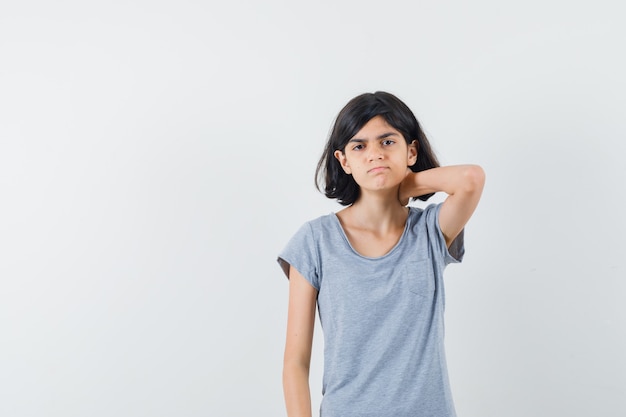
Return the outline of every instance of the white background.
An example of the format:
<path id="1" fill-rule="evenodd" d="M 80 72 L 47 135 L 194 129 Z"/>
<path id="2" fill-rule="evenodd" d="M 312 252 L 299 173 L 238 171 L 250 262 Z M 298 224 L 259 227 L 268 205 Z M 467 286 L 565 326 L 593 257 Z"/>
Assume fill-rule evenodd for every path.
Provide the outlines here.
<path id="1" fill-rule="evenodd" d="M 3 1 L 0 8 L 0 410 L 2 416 L 284 416 L 281 383 L 282 356 L 288 283 L 275 262 L 276 254 L 304 221 L 340 208 L 313 189 L 313 172 L 335 115 L 350 98 L 363 92 L 385 90 L 396 94 L 414 110 L 444 164 L 479 163 L 488 174 L 483 200 L 467 228 L 467 260 L 447 269 L 447 346 L 451 381 L 459 417 L 626 416 L 626 269 L 624 265 L 626 150 L 626 35 L 619 1 L 328 1 L 301 3 L 280 0 L 219 2 L 145 1 Z M 319 402 L 322 339 L 317 332 L 311 380 L 315 409 Z"/>

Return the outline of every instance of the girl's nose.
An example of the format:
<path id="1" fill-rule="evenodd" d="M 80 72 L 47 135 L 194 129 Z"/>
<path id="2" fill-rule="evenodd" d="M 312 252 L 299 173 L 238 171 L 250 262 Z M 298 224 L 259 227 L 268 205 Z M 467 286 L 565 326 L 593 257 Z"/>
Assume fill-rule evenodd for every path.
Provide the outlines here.
<path id="1" fill-rule="evenodd" d="M 368 160 L 372 161 L 378 159 L 383 159 L 383 153 L 381 149 L 377 148 L 371 147 L 369 151 L 368 158 Z"/>

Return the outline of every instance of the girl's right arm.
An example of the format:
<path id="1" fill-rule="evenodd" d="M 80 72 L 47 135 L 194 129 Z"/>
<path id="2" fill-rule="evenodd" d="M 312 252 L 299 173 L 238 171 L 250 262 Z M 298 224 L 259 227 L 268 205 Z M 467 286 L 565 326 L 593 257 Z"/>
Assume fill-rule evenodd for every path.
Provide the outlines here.
<path id="1" fill-rule="evenodd" d="M 309 375 L 317 294 L 317 290 L 291 265 L 289 272 L 289 300 L 287 330 L 286 342 L 284 355 L 283 378 L 283 384 L 287 415 L 291 417 L 311 417 L 311 401 L 309 383 Z"/>

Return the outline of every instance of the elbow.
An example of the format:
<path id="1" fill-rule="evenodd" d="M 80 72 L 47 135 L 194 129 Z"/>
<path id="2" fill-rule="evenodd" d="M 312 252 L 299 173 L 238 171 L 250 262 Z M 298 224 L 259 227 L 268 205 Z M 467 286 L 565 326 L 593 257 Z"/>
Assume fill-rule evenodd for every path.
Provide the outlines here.
<path id="1" fill-rule="evenodd" d="M 481 193 L 484 186 L 485 180 L 485 173 L 482 167 L 478 165 L 469 165 L 464 168 L 463 175 L 464 191 L 471 193 Z"/>
<path id="2" fill-rule="evenodd" d="M 288 386 L 304 382 L 307 382 L 309 378 L 309 367 L 306 363 L 292 362 L 284 362 L 282 377 L 284 386 Z"/>
<path id="3" fill-rule="evenodd" d="M 283 363 L 283 374 L 292 374 L 297 373 L 295 374 L 303 373 L 308 374 L 310 367 L 310 361 L 296 359 L 292 360 L 286 358 Z"/>
<path id="4" fill-rule="evenodd" d="M 291 376 L 295 374 L 299 375 L 303 374 L 308 375 L 310 367 L 310 362 L 311 360 L 309 352 L 301 353 L 303 352 L 293 352 L 286 348 L 285 354 L 283 360 L 283 376 Z"/>

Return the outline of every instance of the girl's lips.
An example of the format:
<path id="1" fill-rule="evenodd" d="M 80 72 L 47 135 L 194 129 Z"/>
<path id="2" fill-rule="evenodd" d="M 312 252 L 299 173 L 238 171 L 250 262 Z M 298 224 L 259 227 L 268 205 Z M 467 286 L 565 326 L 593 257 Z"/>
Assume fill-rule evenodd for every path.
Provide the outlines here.
<path id="1" fill-rule="evenodd" d="M 380 166 L 382 167 L 377 167 L 373 168 L 368 171 L 370 173 L 375 173 L 380 172 L 388 168 L 386 167 L 384 167 Z"/>

